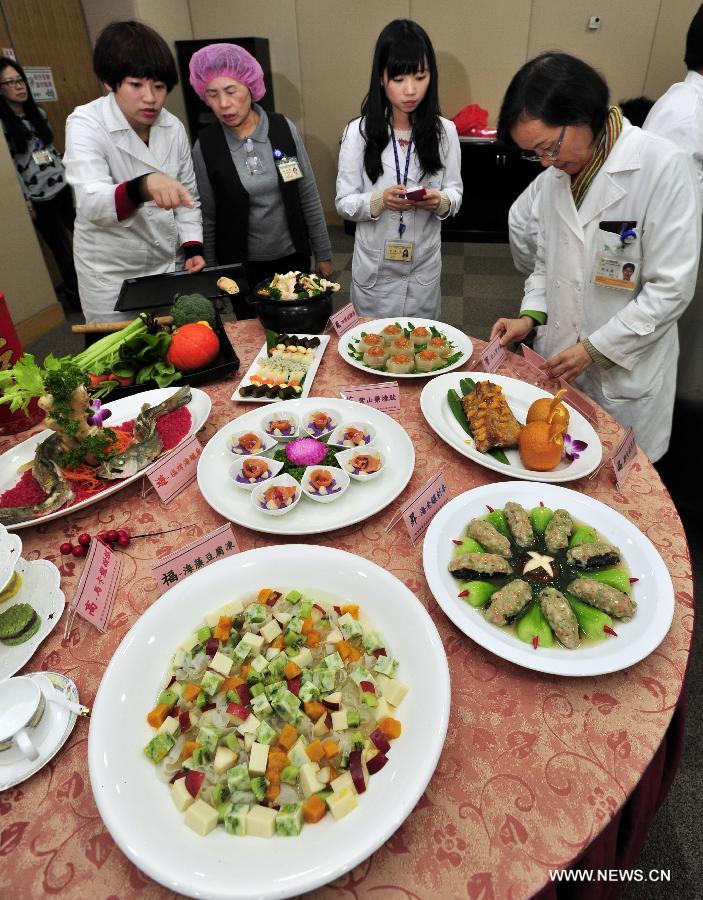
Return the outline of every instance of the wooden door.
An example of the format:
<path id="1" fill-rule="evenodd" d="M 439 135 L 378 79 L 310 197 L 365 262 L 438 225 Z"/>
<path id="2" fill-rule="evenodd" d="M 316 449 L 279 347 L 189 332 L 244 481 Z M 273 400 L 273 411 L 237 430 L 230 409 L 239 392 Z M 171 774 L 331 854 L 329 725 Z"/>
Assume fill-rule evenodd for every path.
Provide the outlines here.
<path id="1" fill-rule="evenodd" d="M 80 0 L 0 0 L 0 47 L 12 47 L 18 60 L 23 67 L 42 66 L 51 68 L 59 100 L 41 103 L 48 114 L 56 145 L 61 152 L 64 148 L 65 120 L 75 107 L 86 103 L 101 95 L 101 87 L 92 69 L 92 49 Z"/>

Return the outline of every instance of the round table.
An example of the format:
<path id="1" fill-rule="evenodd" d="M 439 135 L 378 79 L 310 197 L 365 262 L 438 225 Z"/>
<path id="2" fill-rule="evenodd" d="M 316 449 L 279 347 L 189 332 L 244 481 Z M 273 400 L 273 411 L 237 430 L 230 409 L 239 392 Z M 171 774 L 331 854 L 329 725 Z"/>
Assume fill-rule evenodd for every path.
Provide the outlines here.
<path id="1" fill-rule="evenodd" d="M 684 530 L 673 503 L 652 466 L 641 451 L 623 492 L 616 490 L 607 466 L 595 477 L 566 485 L 600 500 L 632 520 L 658 548 L 672 576 L 677 600 L 673 624 L 664 642 L 648 658 L 629 670 L 594 678 L 564 678 L 528 671 L 495 657 L 458 631 L 440 610 L 423 577 L 421 543 L 413 547 L 402 524 L 385 533 L 402 498 L 365 522 L 315 539 L 315 543 L 337 547 L 371 559 L 400 578 L 426 606 L 438 628 L 450 663 L 452 706 L 447 739 L 434 776 L 415 810 L 388 842 L 365 862 L 313 896 L 473 898 L 559 896 L 560 888 L 550 878 L 550 870 L 572 866 L 621 869 L 633 865 L 648 826 L 675 773 L 682 740 L 683 688 L 693 628 L 693 580 Z M 19 899 L 60 893 L 63 898 L 102 896 L 157 898 L 169 893 L 140 873 L 115 846 L 95 807 L 87 770 L 88 722 L 80 718 L 69 740 L 53 761 L 28 781 L 0 795 L 0 854 L 6 891 Z M 155 532 L 193 523 L 182 531 L 134 542 L 124 554 L 124 569 L 109 628 L 104 635 L 77 617 L 67 640 L 62 640 L 63 620 L 23 671 L 56 670 L 75 680 L 83 703 L 91 705 L 108 661 L 136 618 L 159 596 L 150 563 L 223 524 L 223 519 L 206 504 L 194 482 L 167 506 L 152 492 L 143 498 L 139 481 L 117 494 L 69 516 L 21 532 L 26 559 L 47 558 L 59 566 L 68 603 L 72 598 L 84 562 L 59 556 L 58 545 L 82 532 L 126 527 L 132 533 Z M 434 434 L 419 411 L 423 379 L 401 381 L 401 412 L 395 416 L 410 434 L 416 449 L 416 472 L 402 496 L 406 498 L 441 468 L 452 495 L 502 478 L 460 456 Z M 262 347 L 263 333 L 257 319 L 226 326 L 243 365 L 236 377 L 204 388 L 212 399 L 212 414 L 199 435 L 203 444 L 227 422 L 254 407 L 229 400 L 235 385 Z M 341 388 L 379 380 L 346 364 L 337 353 L 334 336 L 314 380 L 312 396 L 338 396 Z M 614 420 L 599 409 L 597 431 L 608 454 L 624 433 Z M 241 550 L 284 542 L 233 526 Z M 593 882 L 589 895 L 603 898 L 617 885 Z M 2 453 L 27 434 L 0 440 Z M 514 375 L 522 363 L 513 355 L 509 364 Z"/>

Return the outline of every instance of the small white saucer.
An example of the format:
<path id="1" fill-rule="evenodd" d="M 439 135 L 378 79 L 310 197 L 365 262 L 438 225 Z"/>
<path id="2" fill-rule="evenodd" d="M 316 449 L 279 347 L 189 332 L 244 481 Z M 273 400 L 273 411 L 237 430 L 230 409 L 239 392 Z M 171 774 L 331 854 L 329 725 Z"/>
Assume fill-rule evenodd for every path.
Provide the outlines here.
<path id="1" fill-rule="evenodd" d="M 16 759 L 6 764 L 0 762 L 0 792 L 8 789 L 26 780 L 46 765 L 62 747 L 70 735 L 78 718 L 76 714 L 50 701 L 46 705 L 45 713 L 32 735 L 39 749 L 39 757 L 32 762 L 24 758 Z M 41 681 L 45 678 L 49 680 L 57 690 L 70 700 L 79 703 L 79 695 L 76 685 L 68 676 L 50 671 L 42 672 L 28 673 L 31 678 Z M 13 753 L 11 749 L 5 753 Z"/>

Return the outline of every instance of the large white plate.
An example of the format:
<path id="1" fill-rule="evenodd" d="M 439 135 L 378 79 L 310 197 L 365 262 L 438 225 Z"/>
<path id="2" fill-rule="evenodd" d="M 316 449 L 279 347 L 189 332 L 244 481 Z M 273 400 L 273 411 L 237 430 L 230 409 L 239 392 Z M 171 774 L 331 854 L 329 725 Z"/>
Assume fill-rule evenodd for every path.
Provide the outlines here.
<path id="1" fill-rule="evenodd" d="M 472 489 L 449 502 L 432 520 L 424 540 L 423 565 L 430 588 L 445 613 L 460 630 L 486 649 L 507 660 L 527 668 L 547 673 L 571 676 L 592 676 L 618 671 L 633 665 L 649 655 L 662 642 L 670 627 L 674 610 L 674 592 L 669 572 L 655 547 L 639 529 L 621 514 L 587 495 L 559 486 L 520 482 L 503 482 Z M 516 501 L 528 510 L 542 502 L 551 509 L 564 508 L 576 519 L 594 526 L 606 539 L 619 548 L 632 577 L 640 579 L 633 587 L 633 597 L 639 606 L 631 622 L 616 621 L 615 626 L 618 636 L 571 650 L 560 647 L 534 649 L 520 640 L 510 631 L 488 623 L 482 613 L 458 598 L 457 580 L 447 571 L 453 548 L 452 540 L 459 537 L 473 517 L 486 515 L 486 505 L 501 509 L 508 500 Z"/>
<path id="2" fill-rule="evenodd" d="M 449 372 L 465 364 L 469 359 L 473 351 L 473 344 L 466 334 L 453 326 L 433 320 L 429 320 L 416 317 L 397 317 L 393 318 L 378 319 L 365 322 L 344 333 L 338 343 L 338 351 L 343 360 L 350 365 L 383 378 L 404 379 L 430 378 L 436 376 L 438 372 L 402 374 L 391 373 L 369 367 L 349 356 L 347 350 L 351 343 L 361 337 L 362 333 L 379 333 L 388 325 L 397 323 L 404 327 L 411 323 L 416 327 L 434 327 L 445 335 L 462 355 L 457 361 L 439 370 L 439 373 Z"/>
<path id="3" fill-rule="evenodd" d="M 14 486 L 19 479 L 18 468 L 33 459 L 37 445 L 54 433 L 48 428 L 38 434 L 16 445 L 0 457 L 0 494 Z M 178 388 L 168 388 L 142 392 L 104 405 L 114 413 L 106 425 L 118 424 L 136 417 L 145 403 L 151 406 L 157 405 L 173 394 Z M 108 488 L 95 496 L 45 515 L 37 517 L 25 522 L 6 526 L 9 531 L 15 531 L 49 521 L 72 513 L 107 497 L 143 476 L 144 472 L 140 471 L 131 477 L 116 481 Z M 192 422 L 189 435 L 196 433 L 206 423 L 211 407 L 211 400 L 207 394 L 196 388 L 191 388 L 192 398 L 187 407 L 190 413 Z"/>
<path id="4" fill-rule="evenodd" d="M 410 814 L 432 776 L 445 739 L 450 703 L 448 663 L 437 630 L 423 606 L 397 578 L 361 557 L 331 548 L 293 544 L 252 550 L 219 561 L 171 588 L 138 619 L 115 653 L 103 677 L 93 708 L 88 743 L 89 770 L 93 792 L 101 815 L 114 840 L 134 864 L 170 890 L 192 896 L 233 900 L 290 897 L 320 886 L 354 867 L 384 843 Z M 300 837 L 263 839 L 229 836 L 220 828 L 203 839 L 189 829 L 141 749 L 153 734 L 145 720 L 176 648 L 208 612 L 233 599 L 250 597 L 267 584 L 283 591 L 294 587 L 326 599 L 353 600 L 386 639 L 399 664 L 398 676 L 410 689 L 398 711 L 403 731 L 389 753 L 389 763 L 372 779 L 356 810 L 337 823 L 328 818 L 316 825 L 304 827 Z"/>
<path id="5" fill-rule="evenodd" d="M 18 592 L 0 607 L 0 613 L 18 603 L 27 603 L 33 607 L 42 620 L 37 633 L 22 644 L 11 646 L 0 643 L 0 680 L 11 676 L 29 661 L 40 645 L 56 627 L 65 607 L 65 596 L 60 587 L 60 573 L 56 566 L 48 560 L 41 559 L 28 561 L 21 558 L 16 566 L 16 570 L 22 578 L 22 584 Z"/>
<path id="6" fill-rule="evenodd" d="M 308 338 L 317 337 L 321 342 L 315 350 L 313 361 L 306 374 L 298 400 L 304 398 L 309 395 L 313 380 L 330 339 L 329 335 L 296 334 L 291 337 Z M 245 374 L 231 398 L 234 401 L 254 403 L 271 403 L 278 402 L 277 400 L 263 397 L 251 397 L 241 396 L 240 391 L 241 387 L 251 383 L 251 376 L 259 371 L 260 367 L 258 361 L 260 357 L 267 357 L 267 344 L 265 343 Z"/>
<path id="7" fill-rule="evenodd" d="M 214 435 L 204 449 L 198 463 L 198 485 L 205 499 L 212 508 L 238 525 L 266 533 L 285 535 L 317 534 L 354 524 L 369 517 L 382 509 L 400 494 L 412 476 L 415 458 L 414 448 L 407 433 L 394 419 L 379 411 L 348 400 L 316 397 L 303 400 L 277 402 L 278 407 L 295 413 L 301 417 L 307 412 L 319 408 L 332 410 L 339 414 L 342 422 L 368 422 L 377 430 L 373 445 L 384 453 L 388 462 L 386 471 L 367 484 L 352 483 L 342 497 L 330 504 L 319 504 L 304 497 L 290 513 L 277 517 L 268 515 L 252 506 L 250 493 L 237 486 L 227 472 L 235 458 L 227 445 L 227 438 L 235 432 L 259 427 L 264 416 L 274 414 L 273 407 L 249 412 L 231 422 Z M 272 456 L 276 448 L 265 455 Z"/>
<path id="8" fill-rule="evenodd" d="M 522 465 L 517 448 L 504 450 L 511 464 L 502 463 L 489 454 L 478 452 L 473 441 L 456 420 L 447 402 L 447 391 L 453 387 L 461 397 L 460 380 L 470 378 L 476 382 L 486 379 L 500 386 L 513 414 L 519 422 L 525 422 L 529 407 L 536 399 L 553 396 L 541 389 L 511 377 L 479 372 L 464 372 L 440 376 L 426 385 L 420 396 L 421 410 L 431 428 L 447 443 L 463 455 L 485 467 L 512 477 L 533 481 L 555 483 L 571 481 L 586 476 L 596 469 L 600 462 L 602 454 L 602 447 L 599 437 L 588 421 L 577 411 L 569 407 L 570 420 L 568 432 L 572 438 L 586 441 L 587 447 L 576 460 L 570 462 L 563 458 L 555 469 L 545 472 L 539 472 L 528 469 Z"/>

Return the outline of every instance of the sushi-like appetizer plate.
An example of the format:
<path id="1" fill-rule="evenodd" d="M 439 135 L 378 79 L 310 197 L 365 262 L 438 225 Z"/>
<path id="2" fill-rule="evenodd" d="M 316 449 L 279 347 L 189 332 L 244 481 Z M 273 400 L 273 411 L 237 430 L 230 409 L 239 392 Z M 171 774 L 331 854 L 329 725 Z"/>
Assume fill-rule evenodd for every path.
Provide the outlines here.
<path id="1" fill-rule="evenodd" d="M 239 389 L 252 383 L 251 376 L 257 374 L 261 368 L 259 360 L 268 358 L 268 348 L 266 342 L 261 349 L 240 382 L 231 399 L 239 402 L 260 404 L 282 402 L 277 398 L 242 396 Z M 306 398 L 309 394 L 314 378 L 330 339 L 329 335 L 320 335 L 298 334 L 290 337 L 309 338 L 319 338 L 319 346 L 315 348 L 313 361 L 306 373 L 301 392 L 297 399 Z"/>

